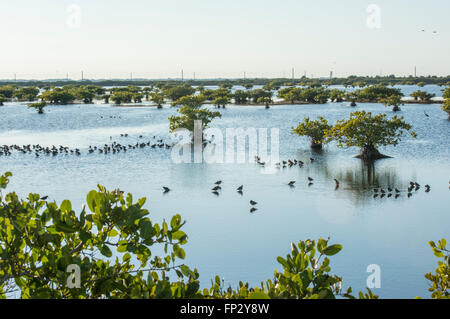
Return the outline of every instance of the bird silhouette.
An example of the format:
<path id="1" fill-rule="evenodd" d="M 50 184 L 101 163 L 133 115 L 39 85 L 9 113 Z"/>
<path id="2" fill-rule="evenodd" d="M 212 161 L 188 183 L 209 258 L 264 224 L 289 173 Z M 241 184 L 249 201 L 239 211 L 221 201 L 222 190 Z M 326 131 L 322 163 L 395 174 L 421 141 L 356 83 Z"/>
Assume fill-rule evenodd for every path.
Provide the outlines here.
<path id="1" fill-rule="evenodd" d="M 44 196 L 39 199 L 44 201 L 48 199 L 48 196 Z"/>
<path id="2" fill-rule="evenodd" d="M 167 193 L 171 191 L 171 189 L 167 187 L 163 186 L 164 193 Z"/>
<path id="3" fill-rule="evenodd" d="M 297 181 L 291 181 L 287 184 L 290 186 L 294 186 L 296 182 Z"/>
<path id="4" fill-rule="evenodd" d="M 251 214 L 252 213 L 253 213 L 258 210 L 257 208 L 253 207 L 250 209 Z"/>
<path id="5" fill-rule="evenodd" d="M 250 203 L 252 206 L 256 206 L 254 205 L 259 204 L 255 201 L 251 200 Z"/>
<path id="6" fill-rule="evenodd" d="M 425 116 L 428 117 L 430 116 L 424 111 Z"/>
<path id="7" fill-rule="evenodd" d="M 243 190 L 243 185 L 242 185 L 238 187 L 237 190 L 238 192 L 242 192 Z"/>

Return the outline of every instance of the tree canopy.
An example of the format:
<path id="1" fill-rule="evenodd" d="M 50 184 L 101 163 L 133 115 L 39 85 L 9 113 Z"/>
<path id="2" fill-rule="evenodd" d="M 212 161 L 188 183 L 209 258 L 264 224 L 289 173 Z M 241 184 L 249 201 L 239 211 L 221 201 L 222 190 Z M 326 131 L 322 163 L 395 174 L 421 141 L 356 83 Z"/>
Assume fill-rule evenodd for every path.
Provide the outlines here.
<path id="1" fill-rule="evenodd" d="M 412 137 L 416 137 L 411 125 L 405 122 L 402 117 L 393 116 L 390 120 L 386 114 L 373 115 L 371 112 L 362 111 L 358 111 L 350 114 L 350 118 L 338 121 L 331 129 L 327 130 L 326 135 L 327 142 L 333 140 L 337 141 L 339 147 L 350 147 L 355 146 L 361 148 L 362 152 L 360 155 L 364 159 L 375 159 L 379 155 L 377 149 L 378 146 L 396 145 L 400 142 L 404 133 L 409 131 Z M 373 156 L 368 153 L 374 152 Z"/>
<path id="2" fill-rule="evenodd" d="M 379 101 L 382 102 L 386 107 L 391 106 L 394 108 L 392 110 L 395 112 L 400 111 L 400 110 L 399 106 L 404 104 L 402 102 L 401 96 L 397 95 L 392 95 L 386 98 L 383 98 Z"/>
<path id="3" fill-rule="evenodd" d="M 211 111 L 207 109 L 194 108 L 187 106 L 183 106 L 178 110 L 179 116 L 173 116 L 169 117 L 170 127 L 170 131 L 172 132 L 177 129 L 182 128 L 186 129 L 193 133 L 194 129 L 194 123 L 197 119 L 202 121 L 202 129 L 207 128 L 209 124 L 214 118 L 221 117 L 221 113 L 217 111 Z"/>
<path id="4" fill-rule="evenodd" d="M 307 136 L 311 138 L 311 147 L 316 148 L 321 148 L 325 142 L 325 137 L 326 131 L 330 129 L 331 127 L 326 119 L 320 116 L 319 116 L 317 120 L 311 120 L 307 116 L 296 128 L 292 128 L 292 132 L 297 135 L 302 136 Z"/>

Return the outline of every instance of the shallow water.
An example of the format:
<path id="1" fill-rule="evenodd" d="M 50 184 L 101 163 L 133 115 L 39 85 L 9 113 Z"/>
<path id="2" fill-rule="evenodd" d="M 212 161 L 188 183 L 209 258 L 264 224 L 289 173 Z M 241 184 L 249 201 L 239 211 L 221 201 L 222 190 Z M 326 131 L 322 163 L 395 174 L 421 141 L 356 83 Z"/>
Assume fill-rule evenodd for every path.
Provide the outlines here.
<path id="1" fill-rule="evenodd" d="M 344 286 L 352 286 L 354 291 L 365 289 L 367 275 L 366 269 L 369 264 L 379 264 L 382 272 L 382 287 L 373 291 L 385 298 L 408 298 L 428 295 L 424 274 L 436 268 L 436 260 L 426 242 L 450 236 L 449 192 L 450 168 L 450 123 L 439 105 L 404 105 L 400 113 L 413 127 L 419 138 L 405 137 L 397 147 L 387 147 L 380 150 L 394 158 L 379 161 L 370 170 L 353 157 L 358 149 L 341 150 L 331 143 L 319 154 L 310 152 L 307 140 L 290 134 L 290 128 L 306 117 L 325 116 L 332 124 L 355 110 L 393 113 L 380 104 L 359 104 L 357 108 L 350 108 L 346 102 L 321 105 L 279 105 L 267 110 L 258 106 L 230 106 L 221 112 L 223 117 L 214 121 L 212 126 L 224 130 L 231 127 L 280 128 L 280 159 L 302 159 L 306 166 L 281 169 L 274 174 L 269 174 L 251 161 L 246 164 L 173 164 L 170 150 L 145 148 L 118 154 L 87 154 L 88 146 L 108 144 L 112 141 L 128 144 L 160 138 L 169 140 L 167 118 L 176 111 L 167 107 L 163 109 L 96 105 L 48 106 L 46 115 L 39 115 L 22 105 L 9 103 L 0 109 L 0 145 L 20 144 L 63 145 L 81 149 L 82 155 L 39 156 L 14 152 L 10 157 L 0 156 L 0 172 L 11 171 L 14 175 L 9 188 L 24 196 L 30 192 L 38 192 L 58 202 L 69 198 L 75 207 L 81 207 L 87 193 L 99 183 L 111 188 L 119 187 L 137 197 L 147 197 L 146 207 L 150 210 L 152 219 L 159 221 L 179 212 L 187 222 L 185 230 L 190 236 L 186 248 L 188 265 L 199 268 L 203 286 L 208 286 L 210 278 L 217 274 L 235 286 L 239 280 L 247 280 L 254 285 L 272 277 L 274 268 L 281 268 L 274 259 L 289 252 L 291 242 L 330 236 L 332 242 L 343 244 L 344 250 L 332 259 L 332 272 L 344 277 Z M 390 186 L 405 190 L 411 181 L 432 185 L 431 193 L 425 193 L 423 187 L 409 199 L 402 193 L 401 198 L 372 198 L 372 186 Z M 216 180 L 223 180 L 223 189 L 218 198 L 210 192 Z M 250 214 L 249 200 L 258 201 L 257 212 Z M 243 183 L 244 187 L 243 197 L 236 193 L 236 188 Z M 163 184 L 174 190 L 168 194 L 162 195 Z M 334 190 L 334 177 L 341 181 L 341 188 Z M 315 179 L 313 186 L 306 185 L 308 175 Z M 286 184 L 293 179 L 298 185 L 291 189 Z M 306 161 L 311 157 L 316 159 L 313 164 Z M 129 137 L 120 137 L 127 132 Z"/>

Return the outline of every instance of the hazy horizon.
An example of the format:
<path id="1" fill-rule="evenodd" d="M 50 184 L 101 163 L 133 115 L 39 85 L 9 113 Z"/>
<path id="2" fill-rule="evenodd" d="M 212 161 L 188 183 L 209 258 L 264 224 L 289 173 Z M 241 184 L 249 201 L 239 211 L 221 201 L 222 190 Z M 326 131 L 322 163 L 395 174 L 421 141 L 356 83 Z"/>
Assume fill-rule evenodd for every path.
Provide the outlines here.
<path id="1" fill-rule="evenodd" d="M 450 74 L 450 44 L 448 40 L 450 22 L 447 18 L 450 2 L 443 0 L 437 0 L 430 3 L 418 0 L 377 1 L 348 0 L 344 3 L 331 0 L 316 1 L 286 0 L 275 3 L 267 0 L 229 1 L 150 1 L 138 0 L 130 1 L 44 0 L 38 1 L 19 0 L 0 4 L 0 35 L 3 43 L 0 80 L 20 79 L 27 80 L 70 79 L 79 80 L 83 70 L 85 79 L 130 79 L 132 73 L 134 79 L 179 79 L 183 68 L 185 79 L 200 79 L 251 78 L 290 78 L 294 67 L 296 77 L 329 77 L 331 70 L 334 77 L 387 75 L 394 74 L 399 77 L 413 75 L 416 66 L 418 76 L 446 76 Z"/>

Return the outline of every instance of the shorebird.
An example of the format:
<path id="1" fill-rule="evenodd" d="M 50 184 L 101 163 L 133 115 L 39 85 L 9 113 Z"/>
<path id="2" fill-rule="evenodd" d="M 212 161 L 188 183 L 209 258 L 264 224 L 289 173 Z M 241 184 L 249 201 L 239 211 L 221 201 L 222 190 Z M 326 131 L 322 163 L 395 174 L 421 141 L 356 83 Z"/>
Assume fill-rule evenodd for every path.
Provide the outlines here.
<path id="1" fill-rule="evenodd" d="M 256 202 L 252 200 L 251 199 L 250 203 L 253 207 L 254 206 L 258 203 Z"/>
<path id="2" fill-rule="evenodd" d="M 48 196 L 44 196 L 39 199 L 44 201 L 48 199 Z"/>
<path id="3" fill-rule="evenodd" d="M 291 181 L 287 184 L 290 186 L 294 186 L 296 182 L 297 181 Z"/>
<path id="4" fill-rule="evenodd" d="M 168 193 L 170 190 L 170 188 L 163 186 L 164 193 Z"/>
<path id="5" fill-rule="evenodd" d="M 243 190 L 243 185 L 242 185 L 238 187 L 237 190 L 238 192 L 242 192 Z"/>
<path id="6" fill-rule="evenodd" d="M 313 180 L 314 182 L 314 179 L 310 177 L 308 177 L 308 181 L 312 182 Z"/>
<path id="7" fill-rule="evenodd" d="M 222 181 L 218 181 L 214 184 L 219 185 L 223 184 L 222 183 Z"/>
<path id="8" fill-rule="evenodd" d="M 426 193 L 430 192 L 431 188 L 429 185 L 425 185 L 425 192 L 428 192 Z"/>
<path id="9" fill-rule="evenodd" d="M 257 208 L 253 207 L 250 209 L 251 214 L 252 213 L 254 212 L 257 211 Z"/>
<path id="10" fill-rule="evenodd" d="M 221 187 L 219 186 L 214 187 L 212 190 L 215 191 L 221 190 Z"/>

